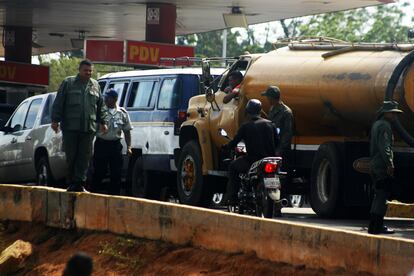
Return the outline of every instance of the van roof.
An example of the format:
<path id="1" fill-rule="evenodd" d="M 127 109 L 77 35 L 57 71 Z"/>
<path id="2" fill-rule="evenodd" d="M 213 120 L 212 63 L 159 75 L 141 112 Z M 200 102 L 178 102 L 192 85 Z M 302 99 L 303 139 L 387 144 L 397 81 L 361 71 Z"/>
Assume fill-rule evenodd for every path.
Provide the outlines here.
<path id="1" fill-rule="evenodd" d="M 167 75 L 188 74 L 201 75 L 202 71 L 200 67 L 193 68 L 185 68 L 163 69 L 140 70 L 118 72 L 114 73 L 108 73 L 98 79 L 115 78 L 133 77 L 144 76 L 152 76 Z M 220 75 L 224 72 L 225 68 L 211 68 L 211 75 Z"/>

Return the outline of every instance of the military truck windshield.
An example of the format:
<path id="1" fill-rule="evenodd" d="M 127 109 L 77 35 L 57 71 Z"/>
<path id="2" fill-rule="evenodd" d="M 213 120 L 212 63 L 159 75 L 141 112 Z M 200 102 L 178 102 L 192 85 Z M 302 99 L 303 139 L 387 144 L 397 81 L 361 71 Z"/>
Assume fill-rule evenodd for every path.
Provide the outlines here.
<path id="1" fill-rule="evenodd" d="M 243 75 L 244 76 L 249 63 L 249 60 L 245 60 L 239 60 L 232 65 L 232 66 L 225 76 L 222 77 L 224 78 L 220 80 L 219 86 L 222 91 L 229 85 L 228 80 L 229 74 L 234 71 L 240 71 Z"/>

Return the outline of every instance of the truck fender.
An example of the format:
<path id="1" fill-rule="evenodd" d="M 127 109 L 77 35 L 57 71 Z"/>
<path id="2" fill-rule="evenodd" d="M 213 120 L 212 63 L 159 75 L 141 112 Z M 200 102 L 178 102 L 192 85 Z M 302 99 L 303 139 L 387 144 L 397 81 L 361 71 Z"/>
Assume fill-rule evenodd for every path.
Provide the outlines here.
<path id="1" fill-rule="evenodd" d="M 213 157 L 211 149 L 211 140 L 208 129 L 209 129 L 208 123 L 204 120 L 198 120 L 191 125 L 187 125 L 182 127 L 180 131 L 180 135 L 179 142 L 180 148 L 183 148 L 186 143 L 191 140 L 196 140 L 200 146 L 202 157 L 202 169 L 203 175 L 207 175 L 209 170 L 213 170 L 214 166 L 213 161 Z"/>

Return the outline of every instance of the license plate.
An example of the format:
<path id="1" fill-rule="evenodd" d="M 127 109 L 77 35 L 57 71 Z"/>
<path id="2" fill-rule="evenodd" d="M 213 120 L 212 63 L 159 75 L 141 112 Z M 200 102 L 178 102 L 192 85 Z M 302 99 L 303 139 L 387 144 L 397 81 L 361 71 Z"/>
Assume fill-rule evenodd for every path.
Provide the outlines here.
<path id="1" fill-rule="evenodd" d="M 264 184 L 265 188 L 272 189 L 279 189 L 280 187 L 280 179 L 277 177 L 272 177 L 270 178 L 264 178 Z"/>

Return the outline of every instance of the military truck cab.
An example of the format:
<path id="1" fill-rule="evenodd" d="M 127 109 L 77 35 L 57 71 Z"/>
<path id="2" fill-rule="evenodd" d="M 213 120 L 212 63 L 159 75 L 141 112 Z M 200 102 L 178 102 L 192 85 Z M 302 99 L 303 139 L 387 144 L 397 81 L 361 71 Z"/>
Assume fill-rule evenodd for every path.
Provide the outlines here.
<path id="1" fill-rule="evenodd" d="M 219 168 L 220 158 L 220 146 L 227 141 L 219 133 L 219 128 L 225 129 L 230 137 L 234 137 L 240 124 L 244 119 L 244 114 L 243 110 L 244 106 L 247 101 L 243 94 L 226 104 L 223 103 L 223 98 L 227 94 L 223 92 L 228 85 L 228 77 L 230 72 L 239 71 L 244 74 L 254 60 L 259 58 L 261 55 L 247 55 L 237 58 L 219 78 L 212 78 L 209 72 L 210 69 L 209 62 L 215 62 L 207 59 L 203 61 L 203 77 L 201 84 L 204 94 L 191 98 L 189 102 L 188 117 L 181 127 L 179 138 L 179 147 L 176 151 L 177 173 L 177 190 L 180 200 L 183 204 L 206 206 L 210 203 L 213 194 L 217 192 L 224 192 L 225 186 L 227 179 L 227 171 Z M 241 84 L 241 90 L 245 82 L 244 79 Z"/>

